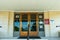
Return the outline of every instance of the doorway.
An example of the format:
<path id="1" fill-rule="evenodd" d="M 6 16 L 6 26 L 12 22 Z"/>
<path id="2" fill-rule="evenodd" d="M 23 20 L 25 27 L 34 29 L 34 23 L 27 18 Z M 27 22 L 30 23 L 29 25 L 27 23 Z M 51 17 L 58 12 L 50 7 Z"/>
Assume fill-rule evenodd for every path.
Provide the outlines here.
<path id="1" fill-rule="evenodd" d="M 37 35 L 42 36 L 40 35 L 42 30 L 43 33 L 44 31 L 43 32 L 44 28 L 45 27 L 41 28 L 43 27 L 40 28 L 40 26 L 39 22 L 40 24 L 39 20 L 40 21 L 39 17 L 41 18 L 41 16 L 39 16 L 40 14 L 35 12 L 29 12 L 31 13 L 27 12 L 25 13 L 23 12 L 21 13 L 15 13 L 14 16 L 14 35 L 17 37 L 18 36 L 23 37 L 27 37 L 28 33 L 28 30 L 29 30 L 29 36 L 32 37 L 30 36 L 35 37 L 39 36 Z M 30 25 L 29 28 L 29 29 L 28 29 L 28 25 Z M 42 25 L 44 25 L 43 23 Z M 44 21 L 43 20 L 43 22 L 44 22 Z M 42 23 L 42 22 L 41 21 L 41 23 Z M 16 34 L 17 35 L 15 35 L 15 34 Z"/>
<path id="2" fill-rule="evenodd" d="M 28 30 L 29 30 L 29 36 L 38 36 L 38 18 L 37 14 L 27 13 L 22 13 L 20 16 L 20 20 L 21 18 L 20 23 L 21 21 L 20 30 L 20 36 L 23 37 L 28 35 Z M 30 25 L 29 28 L 29 29 L 28 29 L 28 25 Z"/>

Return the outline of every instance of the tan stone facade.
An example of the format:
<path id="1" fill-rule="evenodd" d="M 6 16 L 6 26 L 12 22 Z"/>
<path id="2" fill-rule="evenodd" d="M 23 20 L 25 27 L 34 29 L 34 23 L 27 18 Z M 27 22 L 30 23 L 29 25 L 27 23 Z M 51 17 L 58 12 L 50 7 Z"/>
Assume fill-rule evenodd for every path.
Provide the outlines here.
<path id="1" fill-rule="evenodd" d="M 45 31 L 45 37 L 58 37 L 58 35 L 59 37 L 58 32 L 60 32 L 60 28 L 59 30 L 60 27 L 56 27 L 59 26 L 60 26 L 60 11 L 46 11 L 48 12 L 44 12 L 44 19 L 49 19 L 50 24 L 49 22 L 49 24 L 44 24 L 45 29 L 44 27 Z M 13 33 L 14 25 L 14 12 L 12 11 L 0 11 L 0 26 L 2 26 L 0 29 L 0 37 L 13 37 Z"/>

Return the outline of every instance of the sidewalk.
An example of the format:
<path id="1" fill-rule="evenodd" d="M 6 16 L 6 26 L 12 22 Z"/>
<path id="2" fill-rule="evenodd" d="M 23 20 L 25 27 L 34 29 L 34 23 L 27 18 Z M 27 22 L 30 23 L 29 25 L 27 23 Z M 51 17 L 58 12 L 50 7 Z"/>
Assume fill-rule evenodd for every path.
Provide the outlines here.
<path id="1" fill-rule="evenodd" d="M 42 37 L 42 39 L 54 40 L 60 40 L 60 37 Z"/>
<path id="2" fill-rule="evenodd" d="M 41 37 L 41 39 L 29 39 L 32 40 L 60 40 L 60 37 Z M 1 38 L 0 36 L 0 40 L 28 40 L 26 39 L 17 39 L 17 37 L 12 37 L 14 38 L 10 37 L 12 38 Z"/>
<path id="3" fill-rule="evenodd" d="M 28 40 L 26 39 L 0 39 L 1 40 Z M 49 40 L 47 39 L 28 39 L 31 40 Z"/>

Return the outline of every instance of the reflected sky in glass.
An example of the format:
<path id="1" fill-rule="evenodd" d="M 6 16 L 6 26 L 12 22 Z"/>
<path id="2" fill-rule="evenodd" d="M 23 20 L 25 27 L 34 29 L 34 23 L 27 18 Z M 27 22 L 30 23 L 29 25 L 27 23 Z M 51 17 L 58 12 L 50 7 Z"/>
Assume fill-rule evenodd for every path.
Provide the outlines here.
<path id="1" fill-rule="evenodd" d="M 28 22 L 22 22 L 22 25 L 23 29 L 27 29 L 28 27 L 27 23 L 28 25 Z"/>
<path id="2" fill-rule="evenodd" d="M 22 31 L 28 31 L 28 24 L 27 26 L 28 22 L 24 21 L 22 23 Z"/>
<path id="3" fill-rule="evenodd" d="M 35 22 L 30 22 L 30 29 L 31 29 L 33 25 Z"/>
<path id="4" fill-rule="evenodd" d="M 15 23 L 14 21 L 14 26 L 19 28 L 20 24 L 20 22 L 16 21 Z"/>

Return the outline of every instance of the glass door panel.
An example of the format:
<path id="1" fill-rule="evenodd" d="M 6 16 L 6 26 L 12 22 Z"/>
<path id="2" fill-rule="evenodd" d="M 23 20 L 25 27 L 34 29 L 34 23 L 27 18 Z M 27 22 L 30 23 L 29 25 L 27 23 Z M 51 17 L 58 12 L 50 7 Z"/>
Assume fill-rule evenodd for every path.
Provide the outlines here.
<path id="1" fill-rule="evenodd" d="M 38 28 L 39 26 L 39 36 L 44 37 L 45 37 L 44 26 L 44 14 L 39 14 L 38 16 L 39 22 L 38 26 L 39 24 Z"/>
<path id="2" fill-rule="evenodd" d="M 33 19 L 37 20 L 36 19 L 36 14 L 30 14 L 30 18 Z"/>
<path id="3" fill-rule="evenodd" d="M 28 31 L 28 26 L 27 23 L 28 25 L 28 20 L 22 20 L 22 31 Z"/>
<path id="4" fill-rule="evenodd" d="M 30 25 L 30 31 L 36 31 L 36 20 L 31 20 Z"/>
<path id="5" fill-rule="evenodd" d="M 36 14 L 31 14 L 30 17 L 30 31 L 36 31 Z"/>
<path id="6" fill-rule="evenodd" d="M 27 14 L 23 14 L 22 17 L 22 31 L 28 31 L 28 15 Z"/>
<path id="7" fill-rule="evenodd" d="M 13 35 L 14 37 L 18 37 L 19 36 L 20 26 L 20 20 L 19 22 L 20 18 L 20 14 L 14 14 L 14 30 Z"/>
<path id="8" fill-rule="evenodd" d="M 44 18 L 43 14 L 39 14 L 39 31 L 44 31 Z"/>
<path id="9" fill-rule="evenodd" d="M 20 14 L 15 14 L 14 17 L 14 31 L 19 31 L 20 25 L 20 20 L 19 22 L 20 16 Z"/>

